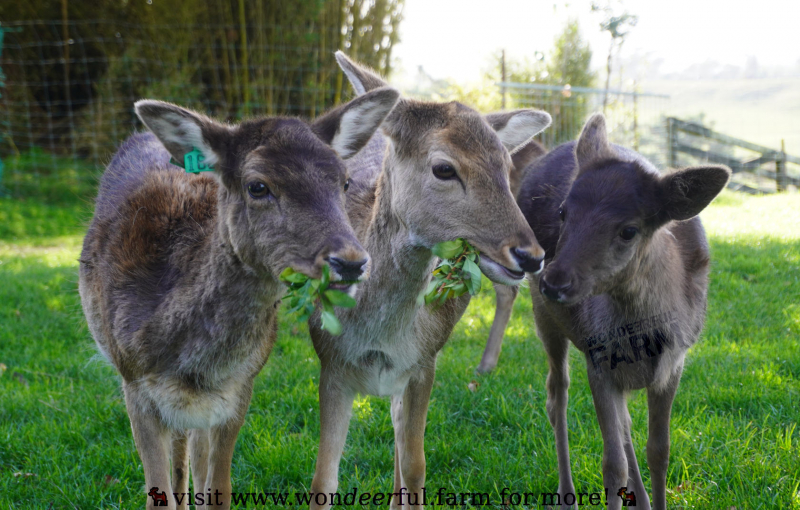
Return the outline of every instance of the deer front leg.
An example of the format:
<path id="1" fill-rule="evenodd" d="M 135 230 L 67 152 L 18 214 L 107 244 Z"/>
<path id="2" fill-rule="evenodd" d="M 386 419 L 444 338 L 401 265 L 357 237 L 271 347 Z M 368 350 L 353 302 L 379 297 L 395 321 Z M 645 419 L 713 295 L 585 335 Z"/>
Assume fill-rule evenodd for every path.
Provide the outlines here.
<path id="1" fill-rule="evenodd" d="M 638 506 L 645 510 L 651 510 L 648 494 L 642 480 L 631 435 L 631 431 L 632 421 L 627 407 L 627 403 L 623 400 L 621 408 L 619 420 L 623 425 L 623 430 L 624 449 L 628 465 L 628 480 L 627 487 L 629 492 L 634 492 Z"/>
<path id="2" fill-rule="evenodd" d="M 148 494 L 146 506 L 147 510 L 156 508 L 156 504 L 166 500 L 168 508 L 176 509 L 176 503 L 171 492 L 169 456 L 170 431 L 163 424 L 159 415 L 141 395 L 133 385 L 123 384 L 123 391 L 136 447 L 144 468 L 146 490 Z M 165 508 L 159 504 L 159 508 Z"/>
<path id="3" fill-rule="evenodd" d="M 339 378 L 342 374 L 335 369 L 329 369 L 323 364 L 321 373 L 319 390 L 320 408 L 320 442 L 314 477 L 311 486 L 312 500 L 309 508 L 314 509 L 330 508 L 330 504 L 318 504 L 313 496 L 320 493 L 328 495 L 337 491 L 339 465 L 345 444 L 355 395 L 353 391 L 343 385 Z"/>
<path id="4" fill-rule="evenodd" d="M 603 453 L 602 466 L 604 485 L 608 492 L 608 510 L 617 510 L 621 508 L 622 499 L 616 495 L 620 489 L 627 486 L 628 474 L 628 460 L 626 456 L 624 442 L 625 424 L 620 422 L 621 410 L 625 403 L 624 393 L 615 388 L 605 373 L 589 368 L 589 381 L 598 421 L 603 439 L 604 449 Z"/>
<path id="5" fill-rule="evenodd" d="M 176 502 L 178 510 L 183 510 L 188 509 L 190 497 L 189 492 L 189 463 L 188 440 L 187 431 L 172 431 L 171 444 L 172 476 L 172 490 L 173 494 L 177 494 L 176 498 Z"/>
<path id="6" fill-rule="evenodd" d="M 409 381 L 401 398 L 393 397 L 392 406 L 393 424 L 395 428 L 395 437 L 401 439 L 396 444 L 399 457 L 399 474 L 395 472 L 395 494 L 392 499 L 392 508 L 404 508 L 410 505 L 422 505 L 423 498 L 422 490 L 425 484 L 426 472 L 426 462 L 424 450 L 424 437 L 429 403 L 435 375 L 435 360 L 430 360 L 430 365 L 422 368 L 418 374 Z M 397 488 L 398 477 L 402 481 L 399 492 Z"/>
<path id="7" fill-rule="evenodd" d="M 401 453 L 404 449 L 402 446 L 404 436 L 402 432 L 404 428 L 402 408 L 402 395 L 394 395 L 391 397 L 390 410 L 395 439 L 394 451 L 395 455 L 394 460 L 394 494 L 400 494 L 402 488 L 406 486 L 402 478 L 401 459 Z"/>
<path id="8" fill-rule="evenodd" d="M 230 509 L 232 488 L 231 479 L 231 465 L 237 437 L 244 420 L 244 415 L 230 420 L 224 424 L 211 428 L 209 432 L 208 469 L 205 486 L 207 491 L 211 493 L 211 500 L 205 502 L 206 505 L 225 510 Z M 201 489 L 195 492 L 202 492 Z"/>
<path id="9" fill-rule="evenodd" d="M 652 489 L 654 510 L 666 510 L 666 479 L 669 462 L 670 444 L 670 426 L 671 410 L 680 380 L 680 368 L 673 376 L 665 388 L 660 391 L 652 388 L 647 388 L 649 420 L 649 431 L 647 445 L 647 460 L 651 475 Z"/>
<path id="10" fill-rule="evenodd" d="M 208 471 L 208 458 L 210 443 L 210 433 L 209 429 L 192 429 L 189 433 L 189 444 L 191 468 L 193 491 L 194 493 L 205 492 L 207 488 L 206 484 Z"/>
<path id="11" fill-rule="evenodd" d="M 497 365 L 502 346 L 503 336 L 511 315 L 514 302 L 518 293 L 518 288 L 514 286 L 508 286 L 494 283 L 496 298 L 496 307 L 494 319 L 491 327 L 488 340 L 480 363 L 476 370 L 480 373 L 487 373 L 493 370 Z"/>
<path id="12" fill-rule="evenodd" d="M 236 440 L 243 424 L 252 394 L 253 379 L 249 379 L 241 388 L 238 394 L 237 410 L 234 416 L 226 422 L 214 427 L 210 428 L 208 432 L 207 469 L 205 481 L 206 499 L 211 491 L 211 501 L 206 501 L 205 505 L 226 510 L 230 509 L 232 496 L 231 469 Z M 203 492 L 202 488 L 195 492 Z"/>
<path id="13" fill-rule="evenodd" d="M 540 335 L 544 343 L 550 370 L 547 375 L 547 415 L 555 437 L 556 445 L 556 455 L 558 459 L 558 492 L 563 500 L 567 493 L 575 494 L 575 487 L 572 482 L 572 472 L 569 459 L 569 430 L 567 426 L 567 405 L 569 401 L 569 341 L 565 338 L 554 335 L 550 337 Z"/>

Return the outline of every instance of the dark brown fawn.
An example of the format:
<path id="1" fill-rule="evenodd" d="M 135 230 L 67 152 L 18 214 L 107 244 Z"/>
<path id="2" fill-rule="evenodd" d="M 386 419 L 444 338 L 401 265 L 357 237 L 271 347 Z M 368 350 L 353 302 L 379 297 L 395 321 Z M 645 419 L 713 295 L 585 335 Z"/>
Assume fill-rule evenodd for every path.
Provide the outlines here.
<path id="1" fill-rule="evenodd" d="M 372 275 L 356 292 L 357 307 L 338 311 L 344 332 L 339 338 L 322 331 L 312 319 L 310 330 L 314 346 L 321 361 L 320 396 L 321 437 L 314 478 L 312 508 L 327 507 L 337 489 L 339 464 L 345 444 L 355 394 L 391 396 L 391 413 L 395 436 L 395 495 L 390 503 L 396 508 L 420 504 L 426 473 L 424 434 L 429 401 L 434 380 L 436 357 L 470 301 L 468 295 L 450 300 L 437 309 L 423 306 L 417 298 L 427 286 L 437 260 L 430 248 L 440 242 L 464 237 L 481 252 L 480 269 L 493 281 L 517 285 L 527 272 L 539 271 L 544 254 L 511 195 L 508 178 L 512 160 L 509 154 L 551 123 L 547 113 L 530 110 L 503 113 L 494 130 L 478 112 L 458 103 L 420 102 L 403 98 L 384 122 L 382 129 L 359 156 L 347 163 L 353 180 L 346 209 L 359 239 L 372 256 Z M 359 95 L 386 85 L 381 78 L 337 52 L 337 60 Z"/>
<path id="2" fill-rule="evenodd" d="M 504 333 L 510 319 L 514 302 L 519 291 L 519 287 L 495 283 L 494 288 L 496 296 L 495 314 L 484 351 L 480 362 L 476 370 L 480 373 L 487 373 L 492 371 L 497 365 L 501 351 Z M 531 141 L 512 155 L 512 167 L 509 180 L 512 195 L 517 198 L 524 177 L 535 162 L 547 152 L 543 145 L 532 139 Z M 502 113 L 488 114 L 486 118 L 490 125 L 494 124 L 496 119 L 501 118 Z"/>
<path id="3" fill-rule="evenodd" d="M 604 444 L 602 467 L 604 484 L 611 496 L 623 488 L 634 493 L 640 507 L 650 509 L 650 503 L 641 478 L 631 437 L 631 421 L 625 397 L 633 390 L 647 389 L 649 416 L 647 455 L 653 489 L 653 508 L 666 509 L 666 476 L 670 450 L 669 426 L 672 403 L 678 387 L 687 349 L 697 341 L 705 320 L 709 266 L 709 249 L 698 214 L 716 197 L 729 180 L 730 170 L 722 165 L 689 168 L 662 175 L 639 153 L 608 143 L 603 115 L 591 116 L 577 141 L 561 145 L 538 161 L 525 177 L 519 197 L 520 207 L 546 252 L 546 266 L 539 276 L 529 276 L 537 332 L 548 354 L 547 412 L 555 434 L 559 473 L 559 492 L 563 506 L 572 506 L 565 494 L 575 493 L 570 470 L 566 415 L 569 382 L 567 353 L 570 340 L 585 355 L 589 382 Z M 608 509 L 619 509 L 623 500 L 609 496 Z"/>
<path id="4" fill-rule="evenodd" d="M 382 88 L 328 113 L 312 124 L 294 118 L 264 118 L 228 126 L 168 103 L 145 100 L 136 103 L 136 114 L 153 133 L 132 135 L 120 148 L 101 179 L 94 218 L 86 236 L 80 260 L 80 295 L 90 330 L 100 350 L 122 375 L 125 401 L 148 489 L 167 492 L 170 508 L 187 508 L 189 449 L 195 493 L 211 493 L 215 507 L 230 508 L 230 471 L 235 442 L 251 399 L 253 380 L 267 360 L 275 340 L 277 307 L 284 287 L 277 277 L 286 266 L 319 278 L 324 264 L 330 264 L 332 281 L 352 282 L 365 278 L 370 259 L 356 238 L 346 216 L 344 194 L 349 179 L 343 161 L 364 146 L 398 99 L 397 91 Z M 213 168 L 212 174 L 190 175 L 170 163 L 170 156 L 179 161 L 196 148 Z"/>

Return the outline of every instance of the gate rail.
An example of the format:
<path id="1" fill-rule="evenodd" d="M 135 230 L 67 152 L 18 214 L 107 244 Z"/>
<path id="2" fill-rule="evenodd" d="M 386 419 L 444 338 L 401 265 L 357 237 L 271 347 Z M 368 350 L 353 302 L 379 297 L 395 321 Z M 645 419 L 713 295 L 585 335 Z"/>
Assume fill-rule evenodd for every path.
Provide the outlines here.
<path id="1" fill-rule="evenodd" d="M 712 130 L 699 124 L 685 121 L 672 117 L 667 117 L 667 127 L 669 166 L 674 168 L 679 166 L 677 158 L 680 152 L 710 162 L 724 164 L 730 167 L 734 174 L 744 172 L 750 172 L 774 180 L 776 184 L 776 192 L 785 191 L 789 184 L 800 187 L 800 179 L 788 175 L 786 169 L 787 163 L 800 165 L 800 157 L 786 154 L 783 140 L 781 150 L 776 150 L 723 134 Z M 678 136 L 679 132 L 704 139 L 717 141 L 725 145 L 742 148 L 760 154 L 755 158 L 744 160 L 740 159 L 733 156 L 700 148 L 685 142 Z M 753 193 L 763 193 L 772 191 L 755 188 L 736 182 L 731 182 L 728 187 L 738 190 Z M 775 170 L 759 170 L 763 164 L 775 163 Z"/>

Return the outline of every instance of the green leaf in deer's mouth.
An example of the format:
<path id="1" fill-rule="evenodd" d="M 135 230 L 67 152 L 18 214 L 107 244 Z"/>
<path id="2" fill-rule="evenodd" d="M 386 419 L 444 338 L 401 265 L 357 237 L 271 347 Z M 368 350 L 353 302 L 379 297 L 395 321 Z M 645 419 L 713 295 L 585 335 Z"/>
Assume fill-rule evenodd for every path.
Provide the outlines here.
<path id="1" fill-rule="evenodd" d="M 322 269 L 322 279 L 317 279 L 309 277 L 290 268 L 285 269 L 280 275 L 280 280 L 288 284 L 287 294 L 283 299 L 289 300 L 289 314 L 298 313 L 298 321 L 307 321 L 318 305 L 322 307 L 321 318 L 321 328 L 334 335 L 340 335 L 342 331 L 342 326 L 334 311 L 334 307 L 351 308 L 356 305 L 356 301 L 349 294 L 331 287 L 340 282 L 330 282 L 330 269 L 326 264 Z"/>
<path id="2" fill-rule="evenodd" d="M 481 288 L 481 272 L 478 264 L 480 259 L 477 250 L 465 240 L 460 238 L 453 241 L 439 243 L 432 248 L 433 253 L 444 260 L 433 270 L 431 281 L 418 298 L 418 303 L 441 305 L 448 299 L 462 295 L 468 292 L 471 296 L 477 294 Z"/>

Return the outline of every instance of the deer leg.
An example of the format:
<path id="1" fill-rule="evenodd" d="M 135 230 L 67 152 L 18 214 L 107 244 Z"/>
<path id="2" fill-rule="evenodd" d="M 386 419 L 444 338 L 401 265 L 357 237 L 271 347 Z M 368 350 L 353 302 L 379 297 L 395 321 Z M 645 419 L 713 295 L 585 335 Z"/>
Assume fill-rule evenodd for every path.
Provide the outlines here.
<path id="1" fill-rule="evenodd" d="M 189 444 L 191 468 L 193 492 L 205 492 L 207 488 L 208 462 L 208 458 L 210 443 L 210 433 L 209 429 L 192 429 L 189 433 Z"/>
<path id="2" fill-rule="evenodd" d="M 625 451 L 625 424 L 620 420 L 621 410 L 625 404 L 625 394 L 613 386 L 606 373 L 600 372 L 589 368 L 589 381 L 598 421 L 602 434 L 604 446 L 602 465 L 604 485 L 608 492 L 608 510 L 620 510 L 622 503 L 622 499 L 616 496 L 620 488 L 627 487 L 628 473 L 628 462 Z"/>
<path id="3" fill-rule="evenodd" d="M 155 493 L 165 493 L 169 509 L 177 507 L 171 491 L 169 460 L 169 453 L 170 431 L 164 425 L 155 409 L 150 408 L 134 387 L 128 384 L 123 384 L 123 391 L 136 447 L 143 464 L 145 479 L 146 491 L 150 491 L 155 488 Z M 146 509 L 154 509 L 156 500 L 148 495 Z"/>
<path id="4" fill-rule="evenodd" d="M 172 431 L 171 444 L 172 476 L 172 490 L 173 494 L 177 494 L 176 499 L 177 508 L 180 510 L 188 509 L 190 497 L 189 492 L 189 472 L 188 437 L 187 431 Z"/>
<path id="5" fill-rule="evenodd" d="M 624 427 L 623 437 L 624 443 L 624 449 L 628 465 L 628 480 L 627 485 L 629 492 L 634 492 L 637 500 L 637 506 L 641 507 L 645 510 L 650 510 L 650 506 L 649 497 L 642 480 L 631 435 L 631 429 L 632 421 L 625 401 L 623 400 L 620 410 L 620 422 Z"/>
<path id="6" fill-rule="evenodd" d="M 563 500 L 567 493 L 575 493 L 571 472 L 570 462 L 567 418 L 568 392 L 570 382 L 569 373 L 568 352 L 569 342 L 558 329 L 551 324 L 546 311 L 541 310 L 538 306 L 534 306 L 535 321 L 538 334 L 543 343 L 548 357 L 549 371 L 546 382 L 547 399 L 546 408 L 550 424 L 553 429 L 556 444 L 559 480 L 558 492 Z M 535 303 L 540 297 L 531 293 Z"/>
<path id="7" fill-rule="evenodd" d="M 314 477 L 311 485 L 312 499 L 310 508 L 315 510 L 330 507 L 329 501 L 324 504 L 319 503 L 312 497 L 318 494 L 328 494 L 336 492 L 338 485 L 338 475 L 339 465 L 345 444 L 352 411 L 354 392 L 347 388 L 342 387 L 337 377 L 336 369 L 329 369 L 323 364 L 321 373 L 319 390 L 320 408 L 320 442 Z"/>
<path id="8" fill-rule="evenodd" d="M 209 432 L 208 469 L 206 480 L 206 491 L 211 493 L 211 501 L 206 501 L 206 505 L 215 505 L 215 508 L 230 509 L 232 488 L 231 481 L 231 465 L 237 437 L 244 420 L 244 415 L 230 420 L 224 424 L 211 428 Z"/>
<path id="9" fill-rule="evenodd" d="M 392 497 L 392 508 L 404 508 L 410 505 L 423 505 L 423 495 L 422 490 L 425 484 L 426 472 L 426 462 L 424 450 L 424 437 L 429 404 L 435 373 L 435 363 L 432 359 L 430 366 L 421 369 L 419 375 L 411 379 L 405 389 L 402 399 L 393 398 L 393 408 L 396 401 L 400 402 L 398 413 L 402 418 L 395 423 L 395 436 L 401 437 L 401 442 L 397 443 L 402 484 L 400 491 Z M 395 481 L 399 477 L 395 474 Z"/>
<path id="10" fill-rule="evenodd" d="M 665 388 L 659 390 L 652 388 L 648 388 L 649 431 L 647 445 L 647 460 L 651 475 L 653 502 L 653 509 L 658 510 L 666 510 L 666 479 L 669 462 L 670 444 L 670 423 L 671 409 L 680 379 L 680 369 L 672 377 Z"/>
<path id="11" fill-rule="evenodd" d="M 395 453 L 394 494 L 400 494 L 401 488 L 406 486 L 402 477 L 401 462 L 401 452 L 404 451 L 403 442 L 403 436 L 402 432 L 404 428 L 403 419 L 402 395 L 392 395 L 391 400 L 390 408 L 395 440 Z M 398 506 L 395 498 L 393 498 L 392 507 L 396 508 Z"/>
<path id="12" fill-rule="evenodd" d="M 488 340 L 480 363 L 477 368 L 477 372 L 482 373 L 487 373 L 492 371 L 497 365 L 502 346 L 503 336 L 511 315 L 514 302 L 518 293 L 518 287 L 499 284 L 494 284 L 496 296 L 496 307 L 494 319 L 491 327 Z"/>
<path id="13" fill-rule="evenodd" d="M 206 499 L 210 498 L 207 492 L 211 492 L 211 502 L 206 501 L 205 505 L 217 507 L 227 510 L 231 507 L 232 488 L 231 479 L 231 466 L 237 438 L 240 430 L 243 425 L 252 394 L 253 379 L 249 379 L 242 387 L 238 395 L 237 410 L 233 418 L 224 423 L 211 428 L 208 432 L 207 469 L 205 481 Z M 202 488 L 195 492 L 203 492 Z"/>

